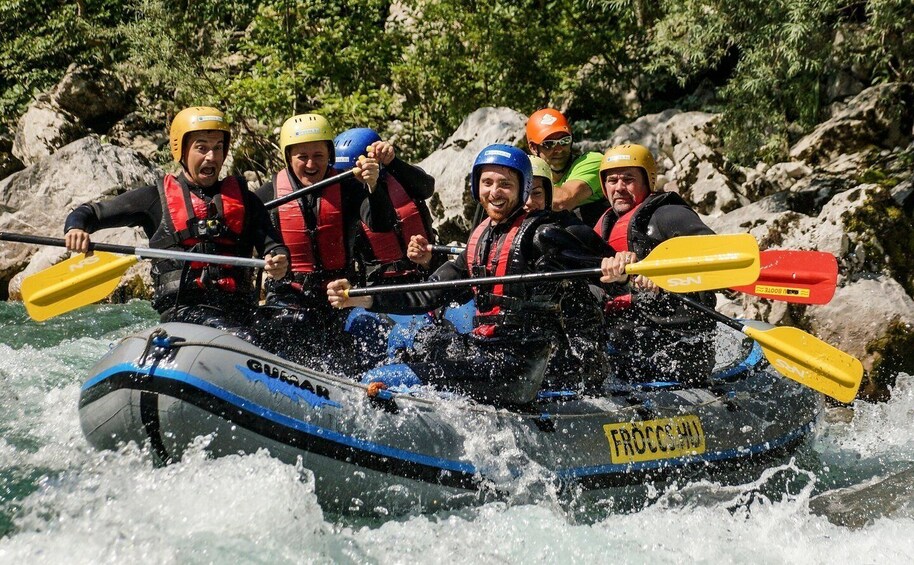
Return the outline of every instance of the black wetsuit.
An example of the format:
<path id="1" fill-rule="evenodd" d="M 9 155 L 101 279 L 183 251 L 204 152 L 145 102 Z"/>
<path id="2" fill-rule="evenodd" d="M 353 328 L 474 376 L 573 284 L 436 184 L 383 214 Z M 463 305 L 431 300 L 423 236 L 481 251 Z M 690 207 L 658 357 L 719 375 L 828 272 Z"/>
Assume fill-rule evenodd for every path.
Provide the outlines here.
<path id="1" fill-rule="evenodd" d="M 541 386 L 550 357 L 564 339 L 563 307 L 569 306 L 579 318 L 570 322 L 583 327 L 590 321 L 594 339 L 598 338 L 601 321 L 598 301 L 593 297 L 585 280 L 540 283 L 536 285 L 511 284 L 505 286 L 500 296 L 493 295 L 491 287 L 477 289 L 466 286 L 437 290 L 412 291 L 375 296 L 373 311 L 406 314 L 419 314 L 452 302 L 463 303 L 475 297 L 478 312 L 488 312 L 497 304 L 501 310 L 499 314 L 478 316 L 474 320 L 475 331 L 468 334 L 437 331 L 427 333 L 417 340 L 415 351 L 405 361 L 412 371 L 424 382 L 465 393 L 478 400 L 498 404 L 523 404 L 533 400 Z M 514 238 L 516 253 L 512 253 L 506 274 L 561 270 L 567 267 L 559 250 L 549 248 L 536 234 L 540 231 L 559 224 L 550 212 L 527 215 Z M 521 210 L 498 225 L 486 227 L 478 241 L 481 265 L 487 265 L 493 254 L 499 251 Z M 466 249 L 462 254 L 442 265 L 428 280 L 433 281 L 461 280 L 469 277 Z M 602 252 L 603 243 L 593 236 L 594 247 L 573 239 L 576 255 L 592 256 Z M 596 319 L 589 319 L 580 315 L 588 296 Z M 493 274 L 479 272 L 480 277 Z"/>
<path id="2" fill-rule="evenodd" d="M 635 381 L 663 380 L 699 384 L 706 381 L 714 365 L 715 353 L 713 334 L 716 324 L 711 318 L 692 309 L 662 291 L 658 294 L 640 291 L 625 285 L 611 285 L 616 295 L 632 293 L 632 307 L 607 313 L 606 320 L 610 342 L 619 353 L 616 359 L 615 373 L 626 380 Z M 710 235 L 714 233 L 677 193 L 652 193 L 634 213 L 629 223 L 627 236 L 628 248 L 640 259 L 646 257 L 657 245 L 670 238 L 689 235 Z M 618 217 L 611 209 L 596 227 L 607 240 Z M 715 303 L 714 292 L 702 292 L 689 295 L 712 307 Z"/>
<path id="3" fill-rule="evenodd" d="M 152 273 L 156 289 L 153 306 L 160 313 L 162 321 L 183 321 L 203 324 L 222 329 L 236 329 L 246 324 L 255 304 L 252 283 L 248 280 L 246 287 L 230 293 L 214 288 L 201 289 L 188 285 L 171 284 L 175 274 L 185 269 L 183 263 L 165 259 L 154 259 Z M 80 205 L 69 214 L 65 223 L 65 232 L 77 228 L 92 233 L 100 229 L 119 227 L 142 227 L 152 248 L 188 250 L 186 246 L 178 244 L 167 222 L 163 220 L 163 206 L 157 185 L 149 185 L 125 192 L 111 199 Z M 262 202 L 246 188 L 245 180 L 239 178 L 245 213 L 244 227 L 237 246 L 239 256 L 250 257 L 255 250 L 261 256 L 268 254 L 288 254 L 280 236 L 271 223 Z M 208 202 L 220 192 L 221 181 L 210 187 L 200 187 L 189 183 L 183 174 L 177 175 L 177 181 L 188 188 L 190 192 Z"/>
<path id="4" fill-rule="evenodd" d="M 266 305 L 259 310 L 257 327 L 266 348 L 297 362 L 307 362 L 319 368 L 341 374 L 347 374 L 376 362 L 379 354 L 385 351 L 382 336 L 378 336 L 377 343 L 356 343 L 344 331 L 347 312 L 331 308 L 326 295 L 326 283 L 339 278 L 364 280 L 364 272 L 354 259 L 353 247 L 360 231 L 360 221 L 377 231 L 388 231 L 393 229 L 396 217 L 384 181 L 380 180 L 372 193 L 359 181 L 348 179 L 340 183 L 344 246 L 346 265 L 344 269 L 337 271 L 320 270 L 309 274 L 290 272 L 284 279 L 268 283 Z M 303 196 L 305 219 L 308 226 L 317 226 L 319 194 L 312 193 Z M 255 192 L 264 203 L 276 198 L 274 185 L 270 180 Z M 293 191 L 304 187 L 290 170 L 289 176 Z M 278 207 L 269 212 L 275 226 L 279 226 Z M 331 170 L 327 176 L 338 173 Z"/>
<path id="5" fill-rule="evenodd" d="M 355 254 L 359 261 L 365 265 L 367 284 L 406 284 L 424 280 L 431 273 L 447 260 L 447 255 L 442 253 L 434 253 L 431 264 L 426 268 L 411 263 L 404 257 L 401 265 L 382 265 L 378 263 L 363 231 L 359 230 L 355 245 Z M 433 222 L 430 211 L 425 201 L 435 193 L 435 178 L 419 168 L 396 157 L 383 169 L 382 176 L 389 175 L 398 181 L 409 197 L 413 199 L 429 236 L 430 243 L 435 244 L 435 234 L 432 228 Z M 410 270 L 410 274 L 394 278 L 382 277 L 383 271 Z M 407 238 L 403 246 L 409 243 Z"/>

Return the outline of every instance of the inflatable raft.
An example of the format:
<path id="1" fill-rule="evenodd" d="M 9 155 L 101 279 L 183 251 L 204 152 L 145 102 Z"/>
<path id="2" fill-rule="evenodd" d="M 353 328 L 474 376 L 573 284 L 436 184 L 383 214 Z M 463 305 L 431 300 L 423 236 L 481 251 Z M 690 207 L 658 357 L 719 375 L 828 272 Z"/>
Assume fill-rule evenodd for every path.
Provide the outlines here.
<path id="1" fill-rule="evenodd" d="M 216 457 L 265 451 L 285 462 L 300 462 L 315 475 L 317 496 L 326 509 L 361 512 L 425 511 L 513 496 L 521 484 L 528 495 L 537 483 L 547 490 L 597 500 L 608 498 L 627 488 L 678 479 L 751 480 L 751 473 L 791 454 L 813 429 L 821 406 L 819 395 L 771 370 L 753 341 L 734 346 L 734 359 L 716 369 L 711 386 L 698 389 L 682 388 L 671 382 L 638 385 L 609 384 L 603 394 L 588 398 L 568 391 L 543 391 L 537 401 L 520 409 L 499 409 L 423 388 L 398 392 L 386 389 L 371 397 L 365 385 L 288 362 L 230 334 L 210 328 L 177 323 L 167 323 L 121 340 L 92 370 L 81 390 L 79 409 L 82 428 L 90 444 L 100 449 L 115 449 L 128 442 L 146 445 L 160 464 L 179 460 L 192 443 Z"/>

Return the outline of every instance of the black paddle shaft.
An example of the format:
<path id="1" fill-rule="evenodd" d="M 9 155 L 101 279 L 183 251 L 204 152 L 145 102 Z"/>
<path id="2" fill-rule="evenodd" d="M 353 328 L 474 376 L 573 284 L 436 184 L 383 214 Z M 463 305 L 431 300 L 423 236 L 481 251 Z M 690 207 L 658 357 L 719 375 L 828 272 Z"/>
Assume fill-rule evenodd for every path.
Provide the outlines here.
<path id="1" fill-rule="evenodd" d="M 444 289 L 471 286 L 481 286 L 499 284 L 533 284 L 546 281 L 592 277 L 599 277 L 602 273 L 600 268 L 581 269 L 549 272 L 528 273 L 515 275 L 483 277 L 444 281 L 437 281 L 405 285 L 394 285 L 376 286 L 364 288 L 351 288 L 348 293 L 349 297 L 367 296 L 379 294 L 401 293 L 407 291 L 418 291 Z"/>
<path id="2" fill-rule="evenodd" d="M 276 199 L 266 202 L 265 206 L 268 210 L 305 196 L 309 194 L 347 179 L 354 176 L 354 171 L 350 170 L 340 174 L 323 180 Z"/>
<path id="3" fill-rule="evenodd" d="M 101 251 L 127 255 L 134 255 L 139 258 L 150 259 L 150 258 L 171 259 L 182 261 L 200 262 L 256 268 L 264 268 L 266 262 L 262 259 L 197 253 L 165 249 L 151 249 L 112 244 L 90 242 L 89 251 Z M 67 247 L 64 239 L 5 232 L 0 232 L 0 241 L 8 241 L 21 243 L 62 247 Z"/>
<path id="4" fill-rule="evenodd" d="M 0 232 L 0 240 L 13 242 L 60 247 L 66 247 L 65 239 L 57 238 L 5 232 Z M 137 250 L 135 247 L 113 244 L 89 242 L 89 251 L 95 250 L 130 255 L 135 255 Z"/>

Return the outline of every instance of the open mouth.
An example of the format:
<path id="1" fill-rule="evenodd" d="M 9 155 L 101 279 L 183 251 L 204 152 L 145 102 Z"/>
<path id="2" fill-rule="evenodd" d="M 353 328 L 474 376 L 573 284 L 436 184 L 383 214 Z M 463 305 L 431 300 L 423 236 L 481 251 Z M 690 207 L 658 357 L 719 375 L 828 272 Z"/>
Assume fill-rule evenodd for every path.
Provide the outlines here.
<path id="1" fill-rule="evenodd" d="M 498 211 L 505 209 L 508 204 L 508 199 L 489 199 L 489 205 L 491 209 Z"/>

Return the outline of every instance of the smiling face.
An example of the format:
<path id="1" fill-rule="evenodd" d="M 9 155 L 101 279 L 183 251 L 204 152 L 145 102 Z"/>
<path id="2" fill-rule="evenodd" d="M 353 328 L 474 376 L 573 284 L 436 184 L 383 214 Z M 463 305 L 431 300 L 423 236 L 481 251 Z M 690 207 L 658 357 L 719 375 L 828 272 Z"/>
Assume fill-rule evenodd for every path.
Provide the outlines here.
<path id="1" fill-rule="evenodd" d="M 515 210 L 520 203 L 520 175 L 511 168 L 499 165 L 484 165 L 481 169 L 479 180 L 479 201 L 494 224 L 498 223 L 509 217 Z"/>
<path id="2" fill-rule="evenodd" d="M 563 132 L 555 132 L 547 137 L 542 144 L 528 143 L 529 148 L 532 153 L 546 161 L 552 171 L 563 171 L 569 163 L 572 149 L 571 140 L 571 136 Z M 560 139 L 563 143 L 557 143 Z"/>
<path id="3" fill-rule="evenodd" d="M 189 132 L 185 137 L 186 154 L 184 159 L 185 169 L 189 182 L 204 187 L 210 187 L 216 183 L 226 157 L 225 132 L 212 130 Z"/>
<path id="4" fill-rule="evenodd" d="M 643 169 L 639 167 L 623 167 L 609 170 L 603 172 L 603 180 L 604 192 L 614 211 L 620 216 L 630 211 L 646 199 L 650 192 Z"/>
<path id="5" fill-rule="evenodd" d="M 289 153 L 288 160 L 290 167 L 303 186 L 309 186 L 324 179 L 328 171 L 330 153 L 327 141 L 310 141 L 293 145 L 288 149 Z"/>
<path id="6" fill-rule="evenodd" d="M 525 211 L 529 212 L 547 209 L 546 208 L 546 196 L 545 183 L 543 177 L 533 176 L 533 182 L 532 189 L 524 205 Z"/>

